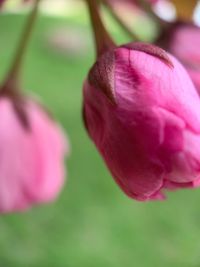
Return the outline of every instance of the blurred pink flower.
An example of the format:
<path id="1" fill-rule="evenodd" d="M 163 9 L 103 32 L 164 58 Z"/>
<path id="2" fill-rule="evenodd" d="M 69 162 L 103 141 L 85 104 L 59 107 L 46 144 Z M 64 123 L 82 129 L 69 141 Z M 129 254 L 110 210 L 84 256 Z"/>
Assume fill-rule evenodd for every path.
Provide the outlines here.
<path id="1" fill-rule="evenodd" d="M 169 189 L 200 186 L 200 99 L 187 73 L 183 67 L 175 58 L 159 48 L 151 45 L 139 43 L 133 43 L 109 51 L 101 56 L 90 71 L 89 77 L 84 86 L 84 103 L 83 112 L 85 124 L 89 134 L 100 152 L 117 183 L 129 197 L 142 201 L 164 198 L 163 189 Z"/>
<path id="2" fill-rule="evenodd" d="M 1 116 L 0 125 L 0 210 L 3 213 L 26 210 L 35 204 L 52 201 L 56 198 L 62 187 L 64 182 L 64 156 L 69 150 L 67 141 L 61 129 L 43 109 L 39 104 L 31 100 L 26 100 L 22 104 L 21 100 L 12 100 L 8 97 L 1 96 L 0 101 L 0 112 Z"/>
<path id="3" fill-rule="evenodd" d="M 167 33 L 165 33 L 159 42 L 160 44 L 174 55 L 183 63 L 195 85 L 200 95 L 200 28 L 192 24 L 186 23 L 177 22 L 171 26 Z"/>
<path id="4" fill-rule="evenodd" d="M 0 8 L 2 6 L 5 1 L 6 0 L 0 0 Z"/>

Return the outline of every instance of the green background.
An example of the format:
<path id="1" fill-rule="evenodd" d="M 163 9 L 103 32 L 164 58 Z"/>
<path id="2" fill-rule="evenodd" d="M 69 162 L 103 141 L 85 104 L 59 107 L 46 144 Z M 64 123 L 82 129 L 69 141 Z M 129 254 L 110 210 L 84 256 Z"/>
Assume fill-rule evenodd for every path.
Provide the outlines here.
<path id="1" fill-rule="evenodd" d="M 82 83 L 94 58 L 89 26 L 86 17 L 71 16 L 65 19 L 57 19 L 40 16 L 35 29 L 31 44 L 28 51 L 23 71 L 23 87 L 39 95 L 67 131 L 72 147 L 71 156 L 67 162 L 68 176 L 66 185 L 57 202 L 44 206 L 36 207 L 29 211 L 21 214 L 7 215 L 0 216 L 0 266 L 5 267 L 127 267 L 200 267 L 200 190 L 185 190 L 169 193 L 165 202 L 140 203 L 127 198 L 114 183 L 102 160 L 85 132 L 81 119 Z M 65 26 L 79 27 L 89 41 L 88 52 L 80 57 L 64 56 L 46 45 L 46 35 L 53 28 Z M 3 78 L 14 51 L 15 45 L 24 21 L 24 16 L 3 14 L 0 18 L 0 76 Z M 126 37 L 113 27 L 113 32 L 120 42 L 127 41 Z"/>

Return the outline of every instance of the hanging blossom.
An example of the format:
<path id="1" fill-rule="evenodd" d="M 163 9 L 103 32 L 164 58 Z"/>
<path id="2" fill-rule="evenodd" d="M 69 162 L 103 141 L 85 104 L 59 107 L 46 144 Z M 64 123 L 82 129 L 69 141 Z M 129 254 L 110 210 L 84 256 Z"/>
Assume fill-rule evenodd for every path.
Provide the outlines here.
<path id="1" fill-rule="evenodd" d="M 38 102 L 30 98 L 24 97 L 17 97 L 1 94 L 0 97 L 0 114 L 1 114 L 0 129 L 0 212 L 13 212 L 26 210 L 34 205 L 55 200 L 64 184 L 65 171 L 64 162 L 64 158 L 69 152 L 69 144 L 67 139 L 59 125 L 54 120 Z"/>
<path id="2" fill-rule="evenodd" d="M 5 80 L 0 88 L 0 113 L 1 117 L 0 124 L 0 213 L 4 213 L 22 211 L 26 210 L 37 204 L 49 202 L 55 200 L 62 188 L 64 183 L 66 174 L 64 161 L 69 152 L 69 144 L 68 139 L 59 125 L 52 117 L 43 105 L 33 98 L 28 96 L 21 90 L 19 73 L 20 73 L 23 58 L 31 33 L 37 13 L 40 0 L 36 0 L 26 24 L 9 71 Z"/>
<path id="3" fill-rule="evenodd" d="M 164 191 L 168 189 L 191 188 L 200 186 L 200 99 L 192 82 L 186 70 L 175 57 L 156 46 L 143 43 L 131 43 L 117 47 L 113 42 L 103 26 L 96 6 L 88 0 L 96 40 L 97 60 L 90 71 L 83 88 L 83 114 L 85 126 L 90 137 L 96 146 L 116 182 L 129 197 L 140 201 L 159 200 L 165 198 Z"/>

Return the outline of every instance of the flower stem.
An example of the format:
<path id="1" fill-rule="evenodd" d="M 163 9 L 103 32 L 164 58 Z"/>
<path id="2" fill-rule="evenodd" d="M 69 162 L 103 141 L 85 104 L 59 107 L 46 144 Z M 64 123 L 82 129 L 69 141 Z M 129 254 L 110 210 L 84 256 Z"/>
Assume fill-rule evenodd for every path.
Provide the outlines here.
<path id="1" fill-rule="evenodd" d="M 108 50 L 116 46 L 114 42 L 104 26 L 100 15 L 99 8 L 99 2 L 98 2 L 95 0 L 85 0 L 87 4 L 90 16 L 92 26 L 94 34 L 95 41 L 96 47 L 96 53 L 97 57 L 101 55 L 104 51 Z"/>
<path id="2" fill-rule="evenodd" d="M 172 0 L 172 2 L 175 6 L 177 14 L 178 19 L 187 21 L 191 21 L 194 13 L 195 8 L 197 5 L 198 0 L 189 0 L 191 1 L 185 0 L 181 0 L 183 1 L 177 0 Z"/>
<path id="3" fill-rule="evenodd" d="M 125 29 L 125 33 L 126 31 L 130 37 L 134 39 L 132 40 L 139 41 L 140 41 L 138 36 L 129 28 L 123 20 L 117 13 L 114 9 L 114 8 L 111 3 L 107 0 L 101 0 L 102 3 L 106 6 L 113 17 L 119 24 L 124 31 Z"/>
<path id="4" fill-rule="evenodd" d="M 19 82 L 21 67 L 23 63 L 24 56 L 28 45 L 36 18 L 40 0 L 35 0 L 33 8 L 26 23 L 25 27 L 23 31 L 18 45 L 16 51 L 13 61 L 11 64 L 11 67 L 1 88 L 1 93 L 13 93 L 19 91 L 20 85 L 19 87 Z"/>

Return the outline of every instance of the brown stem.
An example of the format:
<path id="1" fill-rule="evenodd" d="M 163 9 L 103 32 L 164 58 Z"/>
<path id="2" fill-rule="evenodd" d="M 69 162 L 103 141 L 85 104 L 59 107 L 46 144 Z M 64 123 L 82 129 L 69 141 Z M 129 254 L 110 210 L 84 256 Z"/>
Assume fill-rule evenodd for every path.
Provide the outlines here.
<path id="1" fill-rule="evenodd" d="M 92 26 L 94 34 L 95 41 L 96 47 L 96 51 L 97 57 L 99 56 L 105 51 L 114 47 L 116 47 L 116 45 L 109 34 L 104 26 L 100 15 L 99 8 L 99 2 L 96 1 L 98 0 L 85 0 L 87 4 L 90 16 Z"/>
<path id="2" fill-rule="evenodd" d="M 114 9 L 114 8 L 110 3 L 108 0 L 101 0 L 101 1 L 108 9 L 110 13 L 117 22 L 118 22 L 122 29 L 126 31 L 131 38 L 136 41 L 140 41 L 139 37 L 129 28 L 123 20 L 117 13 Z"/>
<path id="3" fill-rule="evenodd" d="M 192 20 L 192 19 L 194 12 L 196 6 L 198 1 L 196 0 L 178 0 L 172 0 L 172 2 L 174 5 L 176 9 L 178 19 L 183 20 L 189 21 Z"/>
<path id="4" fill-rule="evenodd" d="M 22 34 L 19 43 L 12 63 L 2 87 L 1 88 L 1 92 L 6 93 L 10 92 L 11 93 L 18 91 L 20 86 L 19 85 L 19 80 L 20 72 L 23 61 L 24 56 L 28 45 L 36 18 L 39 4 L 40 0 L 35 0 L 33 8 L 30 14 Z"/>

